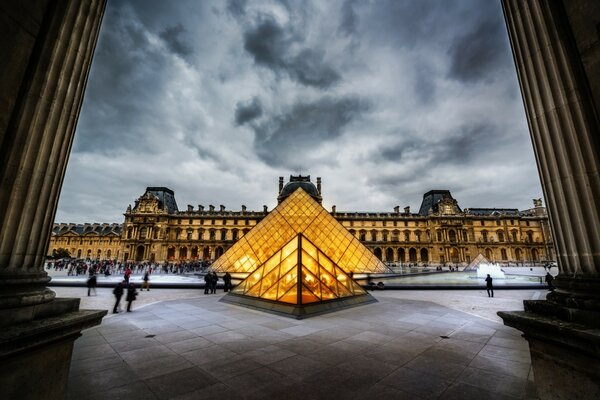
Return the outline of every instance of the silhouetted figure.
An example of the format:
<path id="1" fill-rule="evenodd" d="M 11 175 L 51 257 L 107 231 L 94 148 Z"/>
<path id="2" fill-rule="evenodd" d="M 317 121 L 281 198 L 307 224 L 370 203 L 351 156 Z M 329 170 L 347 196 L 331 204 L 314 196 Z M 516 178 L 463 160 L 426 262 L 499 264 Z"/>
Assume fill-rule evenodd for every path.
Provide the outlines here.
<path id="1" fill-rule="evenodd" d="M 218 276 L 217 276 L 216 272 L 212 272 L 211 276 L 210 287 L 210 292 L 211 294 L 215 294 L 218 280 Z"/>
<path id="2" fill-rule="evenodd" d="M 114 288 L 113 293 L 115 296 L 116 301 L 114 306 L 113 309 L 113 313 L 119 313 L 118 308 L 120 308 L 120 302 L 124 292 L 124 282 L 125 281 L 121 282 Z"/>
<path id="3" fill-rule="evenodd" d="M 485 280 L 488 297 L 494 297 L 493 284 L 493 278 L 489 275 L 491 274 L 487 274 L 487 276 Z"/>
<path id="4" fill-rule="evenodd" d="M 95 274 L 91 274 L 87 281 L 87 285 L 88 291 L 87 295 L 90 296 L 90 293 L 92 289 L 94 293 L 95 296 L 96 294 L 97 278 Z"/>
<path id="5" fill-rule="evenodd" d="M 553 284 L 554 277 L 548 271 L 545 277 L 545 281 L 548 286 L 548 290 L 553 291 L 555 288 Z"/>
<path id="6" fill-rule="evenodd" d="M 138 294 L 134 284 L 130 283 L 127 290 L 127 295 L 126 299 L 127 303 L 127 312 L 131 312 L 131 308 L 132 302 L 136 300 Z"/>
<path id="7" fill-rule="evenodd" d="M 231 281 L 232 279 L 230 274 L 227 271 L 223 277 L 224 285 L 224 292 L 227 292 L 232 289 Z"/>
<path id="8" fill-rule="evenodd" d="M 209 270 L 204 276 L 205 287 L 204 294 L 209 294 L 209 292 L 211 288 L 212 276 L 212 274 Z"/>
<path id="9" fill-rule="evenodd" d="M 148 292 L 149 290 L 149 271 L 146 271 L 143 277 L 143 282 L 141 288 L 142 292 L 144 288 L 146 288 Z"/>
<path id="10" fill-rule="evenodd" d="M 132 273 L 132 270 L 131 270 L 128 265 L 124 273 L 124 279 L 127 285 L 128 283 L 129 285 L 129 280 Z"/>

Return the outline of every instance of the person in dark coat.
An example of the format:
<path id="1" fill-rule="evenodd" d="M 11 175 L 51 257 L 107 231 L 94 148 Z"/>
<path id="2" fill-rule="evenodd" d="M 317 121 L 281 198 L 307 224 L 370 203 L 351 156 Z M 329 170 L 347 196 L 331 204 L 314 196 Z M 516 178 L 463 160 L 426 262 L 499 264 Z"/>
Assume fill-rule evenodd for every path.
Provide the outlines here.
<path id="1" fill-rule="evenodd" d="M 92 289 L 94 293 L 95 296 L 96 294 L 97 278 L 95 274 L 90 274 L 90 276 L 87 281 L 88 292 L 87 295 L 90 296 L 90 293 Z"/>
<path id="2" fill-rule="evenodd" d="M 553 284 L 554 277 L 548 271 L 545 277 L 545 281 L 548 287 L 548 290 L 553 291 L 555 288 Z"/>
<path id="3" fill-rule="evenodd" d="M 113 308 L 113 313 L 119 313 L 118 308 L 120 308 L 120 302 L 124 292 L 124 281 L 118 284 L 113 290 L 113 294 L 115 295 L 116 300 L 115 304 Z"/>
<path id="4" fill-rule="evenodd" d="M 211 289 L 212 279 L 212 274 L 209 270 L 204 276 L 205 287 L 204 294 L 209 294 L 209 290 Z"/>
<path id="5" fill-rule="evenodd" d="M 137 291 L 134 284 L 130 283 L 127 290 L 127 295 L 126 299 L 127 303 L 127 312 L 131 312 L 131 306 L 133 301 L 136 300 L 138 292 Z"/>
<path id="6" fill-rule="evenodd" d="M 218 280 L 218 276 L 217 276 L 216 272 L 212 272 L 211 281 L 210 293 L 213 294 L 215 294 Z"/>
<path id="7" fill-rule="evenodd" d="M 146 288 L 148 292 L 149 290 L 149 271 L 144 272 L 143 281 L 141 288 L 142 292 L 144 288 Z"/>
<path id="8" fill-rule="evenodd" d="M 227 271 L 223 277 L 224 285 L 224 291 L 227 292 L 232 288 L 231 284 L 231 280 L 232 280 L 231 276 L 228 271 Z"/>
<path id="9" fill-rule="evenodd" d="M 487 276 L 485 280 L 486 284 L 486 288 L 488 296 L 489 297 L 494 297 L 493 284 L 493 278 L 489 275 L 491 274 L 487 274 Z"/>

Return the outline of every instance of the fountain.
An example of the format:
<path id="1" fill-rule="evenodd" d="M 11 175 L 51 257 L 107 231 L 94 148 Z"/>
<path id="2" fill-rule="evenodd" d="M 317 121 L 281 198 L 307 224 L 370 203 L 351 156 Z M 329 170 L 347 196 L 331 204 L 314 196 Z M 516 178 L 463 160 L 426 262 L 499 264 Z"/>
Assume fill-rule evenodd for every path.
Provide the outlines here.
<path id="1" fill-rule="evenodd" d="M 485 263 L 480 263 L 477 267 L 477 278 L 486 278 L 488 274 L 494 279 L 506 279 L 505 274 L 501 269 L 499 265 L 495 264 Z"/>

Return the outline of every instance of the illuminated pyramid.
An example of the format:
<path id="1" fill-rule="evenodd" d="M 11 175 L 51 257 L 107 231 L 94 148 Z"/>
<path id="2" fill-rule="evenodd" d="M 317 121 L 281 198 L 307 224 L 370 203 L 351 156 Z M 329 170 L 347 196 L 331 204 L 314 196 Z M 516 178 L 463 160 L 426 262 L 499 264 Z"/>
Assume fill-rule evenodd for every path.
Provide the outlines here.
<path id="1" fill-rule="evenodd" d="M 235 244 L 212 265 L 211 269 L 216 272 L 228 272 L 245 279 L 228 295 L 223 297 L 222 301 L 263 309 L 299 318 L 375 301 L 373 297 L 367 294 L 349 275 L 356 273 L 389 273 L 389 269 L 303 189 L 299 187 L 285 199 L 258 224 Z"/>
<path id="2" fill-rule="evenodd" d="M 294 317 L 298 319 L 377 301 L 365 291 L 325 254 L 300 233 L 277 251 L 264 263 L 257 268 L 227 295 L 223 297 L 222 301 Z"/>
<path id="3" fill-rule="evenodd" d="M 266 262 L 285 245 L 299 234 L 306 238 L 346 273 L 387 273 L 391 272 L 382 262 L 326 210 L 307 193 L 303 189 L 299 188 L 283 201 L 249 232 L 243 236 L 212 265 L 211 270 L 219 272 L 241 273 L 245 275 L 255 270 Z"/>

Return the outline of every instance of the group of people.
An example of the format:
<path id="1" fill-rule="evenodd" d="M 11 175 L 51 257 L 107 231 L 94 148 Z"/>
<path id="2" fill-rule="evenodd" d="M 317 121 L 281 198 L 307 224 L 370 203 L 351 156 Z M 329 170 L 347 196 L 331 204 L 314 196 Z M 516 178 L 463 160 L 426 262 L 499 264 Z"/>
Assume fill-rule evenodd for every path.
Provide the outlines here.
<path id="1" fill-rule="evenodd" d="M 486 289 L 488 296 L 493 298 L 494 297 L 493 284 L 493 278 L 489 275 L 491 274 L 487 274 L 487 276 L 485 279 L 486 285 Z M 554 291 L 555 288 L 553 284 L 554 276 L 549 272 L 546 273 L 545 280 L 549 291 Z"/>
<path id="2" fill-rule="evenodd" d="M 212 294 L 216 293 L 217 282 L 219 278 L 215 271 L 208 271 L 204 276 L 205 287 L 204 294 Z M 223 277 L 224 286 L 223 287 L 225 292 L 228 292 L 232 287 L 232 278 L 228 271 L 226 272 Z"/>
<path id="3" fill-rule="evenodd" d="M 132 302 L 136 300 L 138 293 L 133 283 L 128 283 L 124 280 L 113 289 L 113 293 L 116 299 L 115 304 L 113 308 L 113 313 L 118 313 L 121 309 L 120 303 L 126 289 L 126 298 L 127 306 L 126 311 L 131 313 Z"/>

